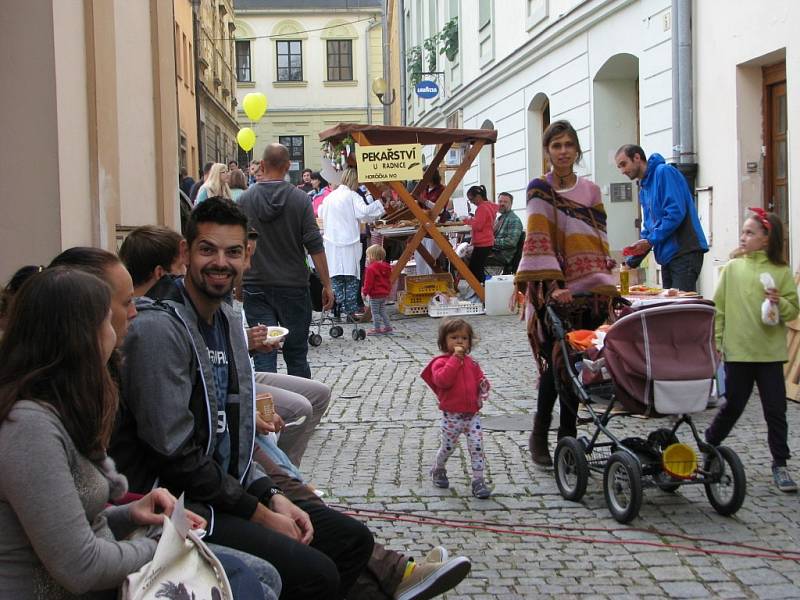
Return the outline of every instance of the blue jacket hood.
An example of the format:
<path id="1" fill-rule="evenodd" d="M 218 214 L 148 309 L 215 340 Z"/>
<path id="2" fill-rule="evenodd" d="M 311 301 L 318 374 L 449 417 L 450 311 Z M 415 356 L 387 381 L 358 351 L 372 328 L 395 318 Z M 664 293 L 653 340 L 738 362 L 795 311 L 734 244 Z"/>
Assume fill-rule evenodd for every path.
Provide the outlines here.
<path id="1" fill-rule="evenodd" d="M 652 153 L 647 162 L 647 166 L 644 178 L 641 181 L 640 185 L 643 187 L 652 183 L 656 169 L 659 165 L 663 165 L 667 163 L 661 154 L 657 153 Z"/>

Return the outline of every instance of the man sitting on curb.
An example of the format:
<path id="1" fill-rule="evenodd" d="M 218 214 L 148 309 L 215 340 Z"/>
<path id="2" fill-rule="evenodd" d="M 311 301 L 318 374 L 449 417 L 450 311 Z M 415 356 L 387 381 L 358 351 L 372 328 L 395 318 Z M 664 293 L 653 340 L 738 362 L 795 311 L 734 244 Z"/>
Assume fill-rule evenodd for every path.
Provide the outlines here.
<path id="1" fill-rule="evenodd" d="M 242 550 L 271 562 L 282 576 L 284 597 L 316 599 L 322 597 L 344 598 L 371 555 L 373 543 L 369 530 L 359 522 L 325 507 L 305 502 L 292 503 L 258 465 L 252 463 L 254 427 L 253 379 L 241 317 L 225 302 L 247 259 L 247 219 L 231 201 L 210 198 L 193 211 L 180 252 L 188 275 L 162 291 L 152 304 L 143 306 L 125 341 L 121 391 L 134 418 L 139 446 L 117 449 L 115 460 L 129 479 L 131 490 L 139 492 L 149 489 L 155 480 L 175 493 L 186 493 L 187 503 L 209 520 L 208 541 Z M 140 466 L 136 472 L 125 467 Z"/>
<path id="2" fill-rule="evenodd" d="M 376 542 L 369 561 L 348 594 L 349 600 L 374 600 L 379 599 L 416 600 L 433 597 L 452 589 L 470 572 L 470 561 L 464 557 L 448 558 L 448 552 L 442 547 L 434 548 L 423 562 L 417 563 L 411 557 L 384 547 Z M 144 296 L 152 287 L 157 286 L 149 295 L 157 296 L 160 288 L 170 289 L 173 278 L 168 275 L 179 276 L 185 272 L 185 267 L 179 261 L 181 236 L 166 228 L 145 226 L 134 230 L 127 237 L 120 250 L 121 258 L 133 276 L 136 296 Z M 253 457 L 292 502 L 309 502 L 324 505 L 311 488 L 294 478 L 257 448 Z M 137 306 L 142 307 L 153 302 L 150 298 L 142 298 Z M 285 455 L 280 464 L 292 463 Z"/>
<path id="3" fill-rule="evenodd" d="M 289 456 L 293 463 L 299 466 L 311 435 L 319 423 L 329 404 L 331 395 L 330 388 L 321 382 L 285 374 L 256 372 L 255 379 L 259 391 L 266 391 L 272 394 L 276 411 L 286 423 L 302 421 L 301 425 L 288 428 L 281 435 L 279 445 Z M 185 275 L 185 268 L 180 261 L 180 243 L 183 237 L 168 228 L 156 226 L 141 226 L 130 232 L 120 247 L 119 256 L 132 276 L 134 287 L 134 294 L 137 298 L 142 297 L 166 274 Z M 266 336 L 266 327 L 248 329 L 248 343 L 258 351 L 273 351 L 274 347 L 259 343 L 251 344 L 253 332 Z M 252 239 L 251 247 L 257 243 Z"/>

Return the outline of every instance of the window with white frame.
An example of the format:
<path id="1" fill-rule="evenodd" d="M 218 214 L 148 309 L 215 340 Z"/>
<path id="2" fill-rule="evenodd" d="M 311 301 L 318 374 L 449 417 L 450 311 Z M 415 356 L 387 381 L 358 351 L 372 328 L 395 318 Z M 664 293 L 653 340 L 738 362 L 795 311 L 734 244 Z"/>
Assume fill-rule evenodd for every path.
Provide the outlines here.
<path id="1" fill-rule="evenodd" d="M 249 40 L 238 40 L 235 42 L 236 62 L 236 71 L 237 81 L 242 82 L 252 82 L 251 51 L 251 45 Z"/>
<path id="2" fill-rule="evenodd" d="M 278 40 L 276 44 L 277 68 L 277 81 L 303 81 L 302 40 Z"/>

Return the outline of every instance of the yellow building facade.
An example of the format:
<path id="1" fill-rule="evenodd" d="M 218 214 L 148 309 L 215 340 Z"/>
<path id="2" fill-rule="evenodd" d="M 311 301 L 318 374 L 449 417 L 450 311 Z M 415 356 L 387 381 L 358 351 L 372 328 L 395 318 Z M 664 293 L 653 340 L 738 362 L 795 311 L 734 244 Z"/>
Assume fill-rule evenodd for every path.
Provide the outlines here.
<path id="1" fill-rule="evenodd" d="M 319 171 L 321 158 L 319 132 L 341 122 L 372 123 L 382 124 L 385 120 L 383 107 L 371 90 L 372 79 L 383 75 L 383 39 L 382 2 L 378 0 L 361 2 L 358 8 L 347 8 L 345 3 L 334 11 L 324 10 L 313 2 L 284 2 L 280 0 L 241 0 L 236 3 L 236 56 L 237 92 L 240 107 L 243 97 L 250 92 L 263 92 L 268 98 L 268 110 L 258 123 L 252 123 L 241 109 L 238 113 L 239 125 L 252 127 L 256 133 L 256 144 L 250 156 L 260 157 L 267 143 L 280 142 L 289 147 L 292 164 L 290 175 L 297 182 L 304 167 Z"/>

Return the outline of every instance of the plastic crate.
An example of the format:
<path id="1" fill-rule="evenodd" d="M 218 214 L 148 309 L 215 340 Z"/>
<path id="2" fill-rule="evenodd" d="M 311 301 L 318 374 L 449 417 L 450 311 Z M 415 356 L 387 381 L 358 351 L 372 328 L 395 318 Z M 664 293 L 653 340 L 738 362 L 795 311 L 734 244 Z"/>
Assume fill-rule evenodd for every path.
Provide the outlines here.
<path id="1" fill-rule="evenodd" d="M 434 293 L 422 294 L 408 293 L 410 292 L 406 291 L 402 293 L 402 303 L 409 305 L 422 305 L 426 307 L 434 295 Z"/>
<path id="2" fill-rule="evenodd" d="M 428 305 L 428 315 L 432 317 L 442 317 L 462 315 L 469 315 L 484 314 L 484 309 L 483 305 L 469 302 L 459 302 L 458 304 L 448 305 Z"/>
<path id="3" fill-rule="evenodd" d="M 448 273 L 434 273 L 436 274 L 407 276 L 406 279 L 406 291 L 412 294 L 434 294 L 438 292 L 445 292 L 452 289 L 454 285 L 452 275 Z"/>
<path id="4" fill-rule="evenodd" d="M 428 310 L 427 306 L 414 306 L 404 305 L 400 304 L 402 305 L 398 305 L 398 312 L 404 315 L 409 316 L 415 316 L 426 315 L 428 314 Z"/>
<path id="5" fill-rule="evenodd" d="M 398 293 L 397 302 L 398 312 L 405 315 L 428 315 L 428 304 L 433 294 L 423 295 L 415 295 L 402 291 Z"/>

